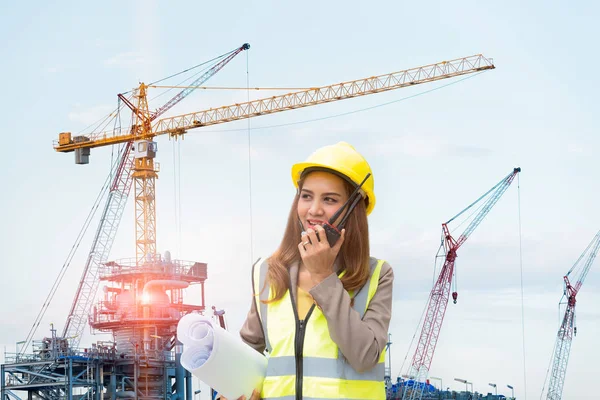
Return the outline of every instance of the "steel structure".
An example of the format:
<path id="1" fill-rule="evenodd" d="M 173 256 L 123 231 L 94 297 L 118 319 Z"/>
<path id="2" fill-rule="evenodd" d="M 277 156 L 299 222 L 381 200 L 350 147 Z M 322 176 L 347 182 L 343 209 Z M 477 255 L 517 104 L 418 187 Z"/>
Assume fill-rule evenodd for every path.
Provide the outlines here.
<path id="1" fill-rule="evenodd" d="M 141 83 L 134 96 L 137 100 L 137 107 L 123 95 L 118 96 L 133 112 L 134 124 L 127 130 L 116 130 L 72 137 L 70 132 L 61 133 L 54 147 L 57 152 L 76 152 L 76 163 L 87 163 L 91 148 L 123 143 L 132 144 L 134 158 L 127 168 L 120 168 L 115 175 L 115 181 L 129 183 L 130 175 L 135 182 L 136 260 L 142 264 L 147 256 L 150 260 L 156 253 L 155 181 L 159 170 L 155 167 L 156 145 L 152 140 L 156 136 L 166 134 L 177 137 L 184 134 L 190 129 L 330 102 L 439 80 L 496 68 L 490 58 L 478 55 L 433 64 L 384 75 L 351 81 L 223 107 L 158 120 L 152 125 L 152 121 L 179 102 L 196 87 L 202 84 L 217 72 L 236 55 L 250 47 L 247 43 L 231 53 L 156 111 L 149 112 L 147 96 L 147 85 Z M 95 293 L 95 272 L 106 251 L 110 250 L 111 238 L 103 235 L 104 241 L 94 241 L 102 250 L 101 254 L 94 246 L 90 253 L 90 260 L 84 270 L 79 288 L 65 326 L 63 337 L 71 337 L 72 343 L 77 344 L 84 327 L 84 322 Z M 115 220 L 106 220 L 109 226 L 119 225 Z M 124 202 L 119 202 L 120 216 Z M 106 207 L 110 209 L 116 208 L 109 202 Z M 102 223 L 98 232 L 105 231 Z"/>
<path id="2" fill-rule="evenodd" d="M 22 391 L 27 391 L 29 399 L 37 398 L 45 400 L 54 399 L 64 399 L 73 400 L 75 396 L 82 399 L 97 400 L 103 400 L 103 379 L 105 375 L 113 385 L 108 385 L 110 399 L 116 400 L 116 374 L 111 374 L 112 368 L 103 368 L 115 362 L 116 358 L 114 344 L 100 342 L 88 350 L 79 352 L 70 350 L 67 340 L 56 337 L 56 330 L 52 328 L 50 337 L 46 337 L 41 341 L 33 341 L 33 354 L 5 354 L 5 363 L 0 367 L 1 389 L 1 400 L 21 400 L 16 393 Z"/>
<path id="3" fill-rule="evenodd" d="M 238 49 L 155 112 L 150 112 L 147 99 L 147 85 L 141 83 L 134 96 L 137 100 L 137 107 L 120 94 L 119 98 L 134 112 L 134 123 L 131 128 L 71 137 L 71 132 L 61 133 L 54 147 L 57 152 L 75 152 L 77 163 L 87 163 L 91 148 L 123 143 L 133 143 L 134 160 L 133 175 L 135 182 L 136 258 L 139 264 L 147 257 L 151 259 L 156 253 L 156 242 L 155 181 L 158 175 L 158 170 L 153 163 L 156 152 L 156 145 L 152 138 L 165 134 L 176 137 L 184 134 L 191 129 L 331 102 L 459 76 L 495 68 L 493 62 L 482 55 L 477 55 L 438 63 L 393 73 L 326 86 L 202 111 L 158 120 L 151 125 L 156 118 L 190 93 L 194 86 L 198 86 L 219 70 L 238 53 L 250 47 L 246 44 Z M 88 297 L 76 297 L 72 309 L 78 315 L 70 315 L 68 320 L 83 321 L 85 317 L 85 309 L 78 304 L 89 304 Z M 68 327 L 75 332 L 65 331 L 65 336 L 79 337 L 84 324 L 72 324 Z M 94 275 L 93 268 L 87 268 L 81 282 L 88 280 L 85 274 Z"/>
<path id="4" fill-rule="evenodd" d="M 431 291 L 418 343 L 409 368 L 408 376 L 416 382 L 423 382 L 427 379 L 441 329 L 449 299 L 454 274 L 457 251 L 466 241 L 508 188 L 521 169 L 515 167 L 513 171 L 478 199 L 448 221 L 442 224 L 442 231 L 445 260 L 438 277 Z M 448 226 L 454 220 L 478 204 L 481 206 L 478 212 L 458 239 L 454 239 Z M 412 389 L 404 391 L 403 399 L 408 400 L 421 399 L 423 394 L 423 385 L 415 385 Z M 452 292 L 454 303 L 457 299 L 457 292 Z"/>
<path id="5" fill-rule="evenodd" d="M 154 201 L 156 170 L 152 158 L 144 157 L 135 158 L 134 141 L 126 141 L 124 149 L 112 173 L 114 177 L 104 211 L 89 253 L 73 303 L 65 324 L 62 337 L 69 338 L 71 346 L 76 348 L 80 341 L 98 286 L 97 271 L 101 264 L 107 261 L 132 184 L 135 179 L 136 243 L 136 255 L 139 263 L 144 255 L 155 256 L 156 250 L 155 206 Z M 145 88 L 142 84 L 135 95 L 138 99 L 138 108 L 134 107 L 126 97 L 120 94 L 119 98 L 134 111 L 134 122 L 132 130 L 142 133 L 149 127 L 146 119 L 153 120 L 182 100 L 191 92 L 190 88 L 184 89 L 155 112 L 149 113 Z M 213 76 L 242 51 L 249 49 L 249 45 L 245 44 L 227 55 L 193 82 L 192 86 L 199 86 Z"/>
<path id="6" fill-rule="evenodd" d="M 191 377 L 179 364 L 181 349 L 175 336 L 176 325 L 183 314 L 190 312 L 204 312 L 204 281 L 207 276 L 205 264 L 185 262 L 161 257 L 156 250 L 155 183 L 159 168 L 154 162 L 157 149 L 154 137 L 165 134 L 178 138 L 190 129 L 330 102 L 463 75 L 495 68 L 492 61 L 480 55 L 448 61 L 384 75 L 291 93 L 169 118 L 157 119 L 222 68 L 239 53 L 250 48 L 244 45 L 218 58 L 214 65 L 156 111 L 150 111 L 147 89 L 151 86 L 141 83 L 130 98 L 119 94 L 119 101 L 132 110 L 132 125 L 126 129 L 116 128 L 111 131 L 74 136 L 69 132 L 60 133 L 54 147 L 57 152 L 75 152 L 76 164 L 88 164 L 91 148 L 124 143 L 120 157 L 112 172 L 112 183 L 105 207 L 62 336 L 56 336 L 56 331 L 30 354 L 19 352 L 2 367 L 2 400 L 15 396 L 14 391 L 26 391 L 29 398 L 38 397 L 44 400 L 83 398 L 93 399 L 130 397 L 137 399 L 192 400 Z M 135 181 L 136 256 L 133 260 L 106 262 L 131 188 Z M 108 344 L 95 344 L 81 353 L 77 348 L 86 322 L 95 330 L 112 333 L 115 341 Z M 184 305 L 182 289 L 197 283 L 202 287 L 202 301 L 200 306 Z M 103 299 L 90 310 L 101 280 L 106 282 Z M 223 315 L 220 311 L 216 316 L 224 324 Z"/>
<path id="7" fill-rule="evenodd" d="M 547 400 L 561 400 L 563 389 L 571 347 L 572 341 L 577 332 L 575 311 L 576 303 L 576 298 L 595 259 L 600 247 L 600 230 L 592 240 L 573 266 L 563 278 L 565 286 L 563 296 L 567 299 L 565 312 L 560 326 L 557 335 L 553 353 L 552 368 L 547 394 Z M 569 278 L 571 274 L 576 275 L 576 282 L 572 285 Z"/>
<path id="8" fill-rule="evenodd" d="M 88 255 L 72 306 L 63 330 L 62 337 L 70 339 L 71 347 L 77 348 L 88 319 L 88 315 L 98 289 L 99 281 L 97 273 L 101 265 L 107 261 L 122 217 L 132 184 L 133 160 L 132 143 L 126 143 L 123 148 L 112 174 L 114 176 L 97 231 L 92 242 L 91 250 Z"/>
<path id="9" fill-rule="evenodd" d="M 496 68 L 492 60 L 480 54 L 442 62 L 382 75 L 289 93 L 282 95 L 224 106 L 182 115 L 160 119 L 144 132 L 128 130 L 116 130 L 73 137 L 67 132 L 53 145 L 57 152 L 69 152 L 79 149 L 86 149 L 139 140 L 150 140 L 157 136 L 165 134 L 176 136 L 184 134 L 191 129 L 269 114 L 382 92 L 459 76 Z M 148 85 L 140 84 L 140 93 L 145 89 Z"/>

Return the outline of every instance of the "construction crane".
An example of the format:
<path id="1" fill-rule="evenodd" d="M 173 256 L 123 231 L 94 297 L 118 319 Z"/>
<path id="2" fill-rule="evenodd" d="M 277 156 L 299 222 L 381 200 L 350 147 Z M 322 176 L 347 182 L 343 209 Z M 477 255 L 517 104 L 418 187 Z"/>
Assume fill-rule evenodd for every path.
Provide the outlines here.
<path id="1" fill-rule="evenodd" d="M 72 347 L 77 347 L 87 321 L 87 316 L 99 284 L 97 277 L 98 267 L 107 260 L 133 181 L 135 181 L 136 217 L 136 236 L 137 260 L 140 261 L 140 254 L 155 254 L 155 234 L 154 182 L 157 176 L 152 157 L 134 157 L 133 141 L 128 141 L 122 149 L 119 162 L 114 164 L 111 174 L 114 178 L 111 183 L 107 201 L 86 262 L 82 276 L 63 331 L 63 338 L 70 338 Z M 149 112 L 145 89 L 142 83 L 138 93 L 138 106 L 134 106 L 122 93 L 117 97 L 133 111 L 134 123 L 131 128 L 132 134 L 141 134 L 147 131 L 151 122 L 178 103 L 191 93 L 192 89 L 185 88 L 154 112 Z M 191 87 L 199 86 L 217 73 L 238 54 L 250 48 L 248 43 L 218 58 L 217 62 L 191 83 Z M 77 163 L 86 163 L 89 151 L 84 150 L 76 151 Z M 80 136 L 74 140 L 82 140 Z"/>
<path id="2" fill-rule="evenodd" d="M 564 280 L 564 287 L 563 298 L 566 298 L 566 307 L 562 322 L 558 330 L 551 363 L 552 368 L 546 400 L 561 400 L 572 341 L 577 332 L 575 311 L 576 303 L 576 298 L 595 259 L 600 246 L 600 231 L 599 231 L 580 256 L 576 262 L 563 278 Z M 575 284 L 571 284 L 569 277 L 577 276 Z"/>
<path id="3" fill-rule="evenodd" d="M 425 385 L 419 383 L 425 382 L 428 377 L 430 368 L 440 333 L 448 302 L 455 272 L 455 263 L 457 256 L 457 251 L 466 241 L 509 187 L 516 176 L 522 169 L 514 167 L 513 171 L 478 199 L 448 221 L 442 224 L 442 242 L 441 247 L 445 256 L 444 262 L 437 279 L 431 291 L 419 339 L 407 376 L 416 383 L 410 388 L 405 388 L 403 395 L 403 400 L 410 400 L 421 399 Z M 478 212 L 457 240 L 452 235 L 448 225 L 469 210 L 478 205 L 473 213 Z M 458 293 L 453 290 L 452 297 L 455 304 L 457 301 Z"/>
<path id="4" fill-rule="evenodd" d="M 60 133 L 58 141 L 54 143 L 54 149 L 60 153 L 74 152 L 76 164 L 88 164 L 91 148 L 120 144 L 125 146 L 121 153 L 120 162 L 114 164 L 111 190 L 100 225 L 80 282 L 63 334 L 63 338 L 69 338 L 72 347 L 76 347 L 83 331 L 88 313 L 98 287 L 97 268 L 105 261 L 113 241 L 132 182 L 135 182 L 136 262 L 141 265 L 156 258 L 156 240 L 155 181 L 158 176 L 158 169 L 153 162 L 158 148 L 153 140 L 156 136 L 165 135 L 177 139 L 192 129 L 346 99 L 455 77 L 496 68 L 491 59 L 478 55 L 442 62 L 382 75 L 255 100 L 162 119 L 156 119 L 215 73 L 237 54 L 250 47 L 245 44 L 225 57 L 211 69 L 212 73 L 205 74 L 156 111 L 150 111 L 146 91 L 151 85 L 142 84 L 135 90 L 131 99 L 119 94 L 119 100 L 133 112 L 133 123 L 131 127 L 74 136 L 69 132 Z"/>

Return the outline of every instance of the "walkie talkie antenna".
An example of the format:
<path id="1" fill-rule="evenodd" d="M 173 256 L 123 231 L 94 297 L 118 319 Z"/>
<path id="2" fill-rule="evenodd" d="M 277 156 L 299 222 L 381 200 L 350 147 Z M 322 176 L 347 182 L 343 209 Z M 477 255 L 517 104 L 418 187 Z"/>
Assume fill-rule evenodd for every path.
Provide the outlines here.
<path id="1" fill-rule="evenodd" d="M 344 227 L 346 222 L 352 211 L 362 199 L 362 195 L 358 194 L 357 194 L 353 202 L 350 206 L 347 213 L 344 216 L 340 222 L 337 227 L 337 229 L 341 231 Z"/>
<path id="2" fill-rule="evenodd" d="M 362 186 L 368 179 L 372 175 L 369 172 L 362 182 L 357 186 L 348 199 L 336 213 L 330 218 L 329 223 L 333 225 L 333 224 L 339 217 L 346 207 L 351 203 L 351 205 L 347 213 L 340 224 L 342 228 L 348 216 L 358 203 L 356 196 L 360 196 L 357 198 L 362 198 L 362 196 L 359 192 Z"/>

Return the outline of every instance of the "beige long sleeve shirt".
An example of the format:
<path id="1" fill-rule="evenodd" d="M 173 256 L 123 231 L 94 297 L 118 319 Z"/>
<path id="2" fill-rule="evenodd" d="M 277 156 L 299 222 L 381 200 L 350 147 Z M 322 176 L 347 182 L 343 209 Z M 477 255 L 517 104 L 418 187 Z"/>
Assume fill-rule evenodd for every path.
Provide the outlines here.
<path id="1" fill-rule="evenodd" d="M 382 265 L 378 288 L 361 321 L 359 314 L 351 306 L 351 299 L 336 274 L 332 274 L 310 290 L 310 294 L 322 311 L 327 320 L 331 339 L 335 342 L 350 365 L 358 372 L 363 372 L 371 369 L 377 364 L 388 340 L 388 331 L 392 310 L 393 281 L 394 277 L 392 267 L 387 262 Z M 260 320 L 256 308 L 256 302 L 253 301 L 246 320 L 240 332 L 241 339 L 262 354 L 265 349 L 265 342 Z M 289 269 L 293 298 L 297 298 L 298 264 L 293 264 Z"/>

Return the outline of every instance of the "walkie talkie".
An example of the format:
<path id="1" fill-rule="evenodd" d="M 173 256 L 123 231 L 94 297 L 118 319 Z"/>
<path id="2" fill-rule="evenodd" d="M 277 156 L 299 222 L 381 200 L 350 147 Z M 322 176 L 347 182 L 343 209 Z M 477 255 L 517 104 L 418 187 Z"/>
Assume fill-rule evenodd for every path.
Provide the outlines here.
<path id="1" fill-rule="evenodd" d="M 368 179 L 372 175 L 369 172 L 364 179 L 355 189 L 341 208 L 330 218 L 328 222 L 322 224 L 330 247 L 334 246 L 341 236 L 341 231 L 344 227 L 350 214 L 363 198 L 360 192 L 361 187 Z M 346 207 L 348 207 L 347 211 L 340 222 L 337 227 L 333 224 L 340 216 Z"/>
<path id="2" fill-rule="evenodd" d="M 332 217 L 326 222 L 321 224 L 325 231 L 328 242 L 331 248 L 334 246 L 341 236 L 341 231 L 344 227 L 347 220 L 350 214 L 357 205 L 362 199 L 362 195 L 359 190 L 372 174 L 369 172 L 362 182 L 357 186 L 348 199 Z M 340 216 L 346 207 L 349 209 L 340 222 L 337 227 L 333 224 Z M 299 220 L 300 226 L 304 232 L 304 228 L 301 221 Z"/>

